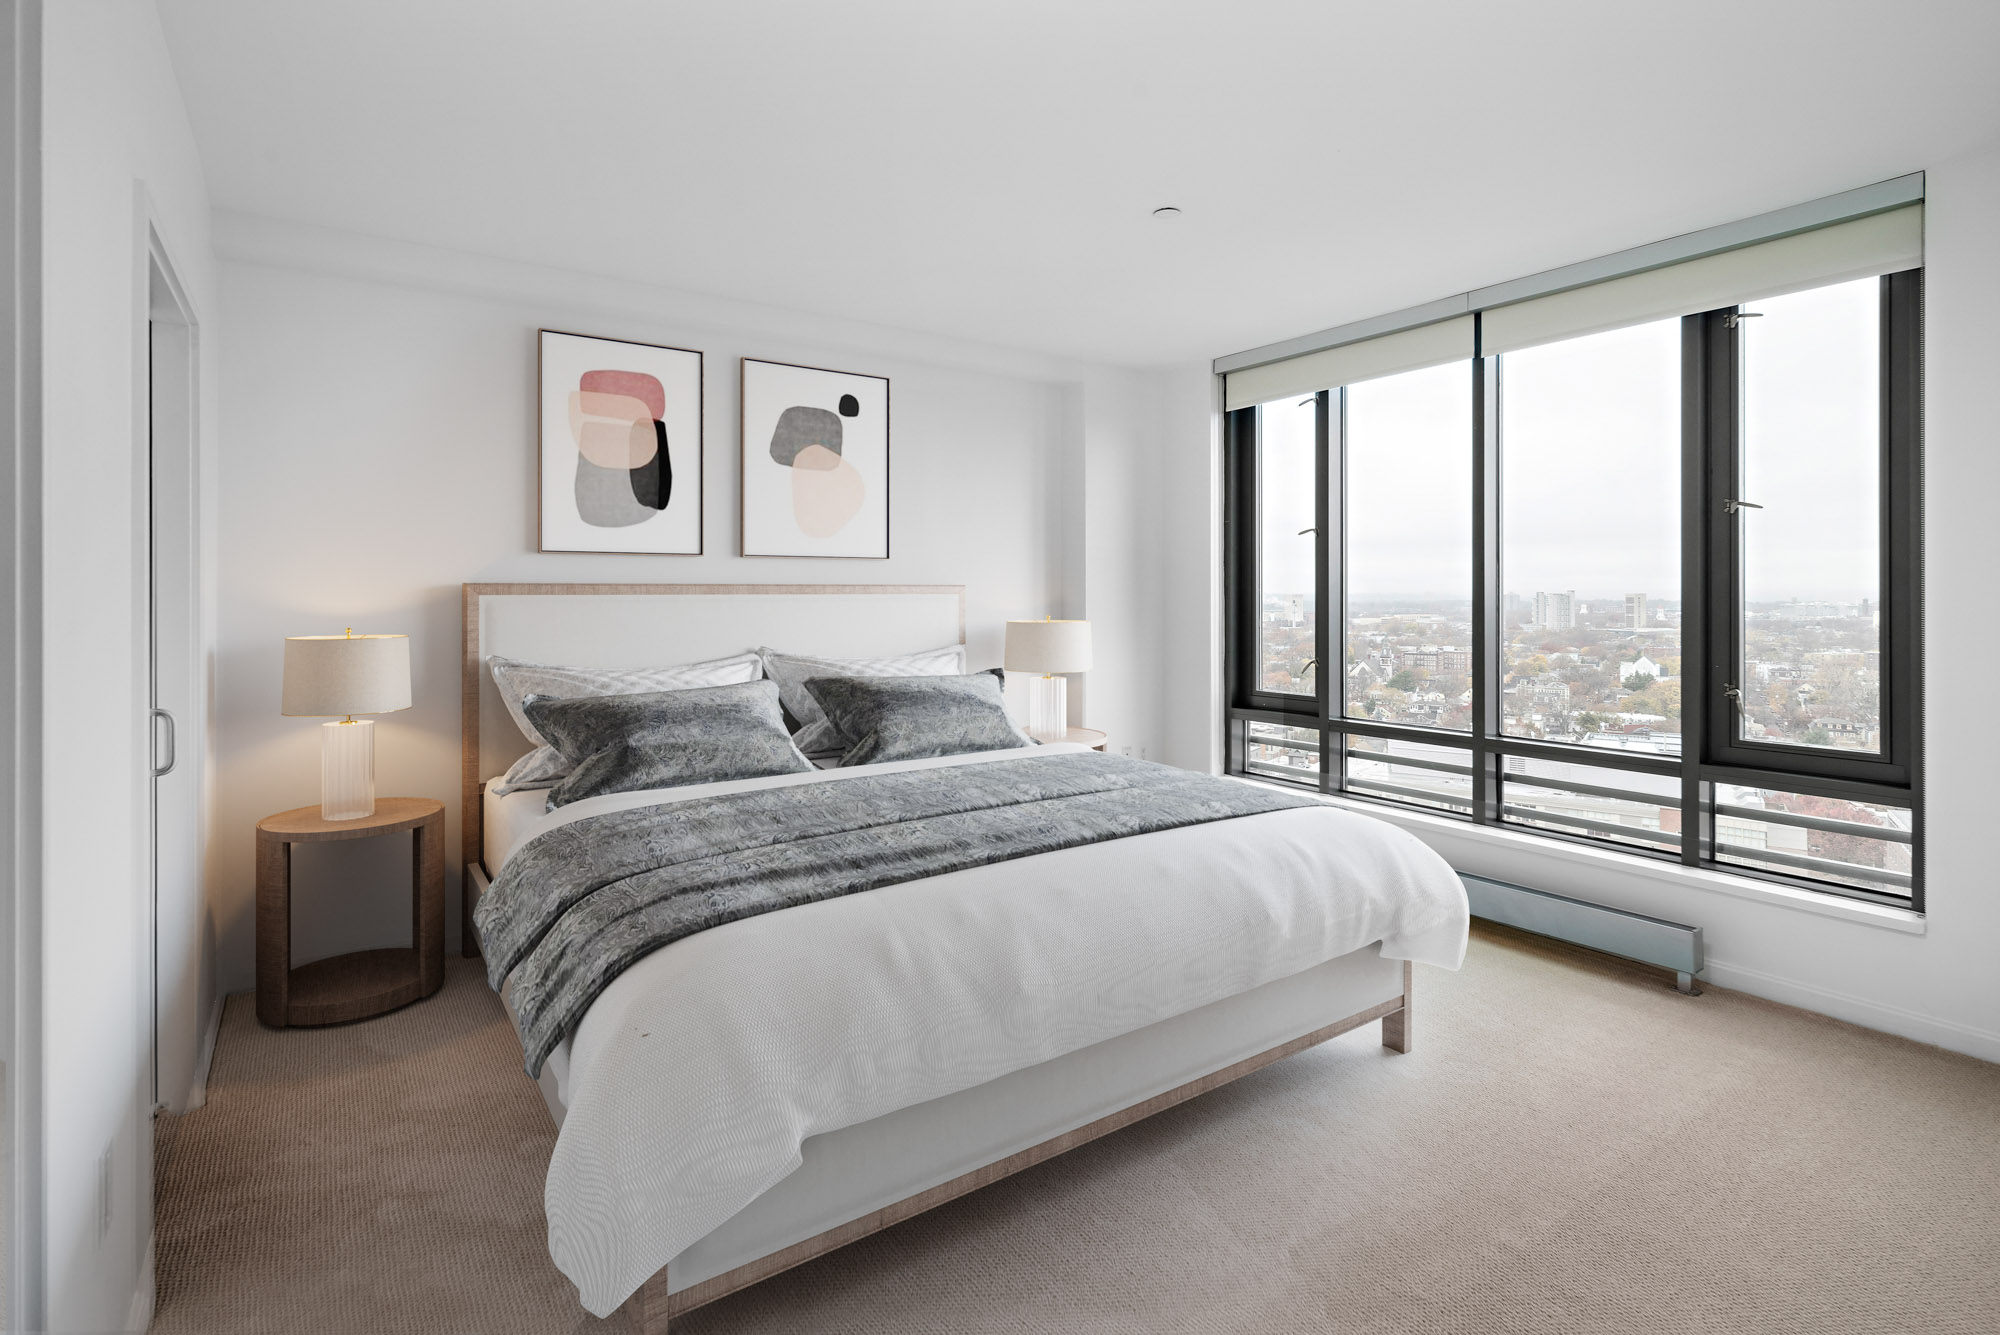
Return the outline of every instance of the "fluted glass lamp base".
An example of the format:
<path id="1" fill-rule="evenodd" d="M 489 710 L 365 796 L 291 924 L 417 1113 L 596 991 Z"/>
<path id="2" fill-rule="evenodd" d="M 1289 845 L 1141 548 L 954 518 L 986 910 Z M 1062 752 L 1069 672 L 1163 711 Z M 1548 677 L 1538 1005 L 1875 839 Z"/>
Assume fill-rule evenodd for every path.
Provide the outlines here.
<path id="1" fill-rule="evenodd" d="M 334 721 L 322 725 L 322 818 L 329 821 L 351 820 L 372 816 L 374 809 L 374 725 L 372 720 Z"/>
<path id="2" fill-rule="evenodd" d="M 1067 678 L 1060 675 L 1043 675 L 1029 680 L 1028 717 L 1027 731 L 1033 739 L 1043 742 L 1060 741 L 1068 731 L 1066 694 Z"/>

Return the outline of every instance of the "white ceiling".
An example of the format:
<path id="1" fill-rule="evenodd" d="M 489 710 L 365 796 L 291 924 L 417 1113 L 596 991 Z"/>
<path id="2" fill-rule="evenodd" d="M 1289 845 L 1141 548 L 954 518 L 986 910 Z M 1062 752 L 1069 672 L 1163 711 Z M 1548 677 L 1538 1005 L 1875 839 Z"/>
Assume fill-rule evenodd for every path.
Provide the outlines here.
<path id="1" fill-rule="evenodd" d="M 2000 138 L 2000 4 L 1992 0 L 1555 0 L 1278 3 L 1086 0 L 663 3 L 653 0 L 159 0 L 216 206 L 1097 361 L 1138 365 L 1206 358 L 1927 167 Z M 1166 203 L 1186 210 L 1175 223 L 1148 216 Z"/>

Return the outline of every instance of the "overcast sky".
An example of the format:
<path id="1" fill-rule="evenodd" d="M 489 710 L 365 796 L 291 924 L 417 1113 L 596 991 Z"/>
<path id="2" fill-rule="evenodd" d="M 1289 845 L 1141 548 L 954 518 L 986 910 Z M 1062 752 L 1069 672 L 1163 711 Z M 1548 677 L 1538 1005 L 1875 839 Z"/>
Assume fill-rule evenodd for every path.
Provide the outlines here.
<path id="1" fill-rule="evenodd" d="M 1585 602 L 1642 591 L 1659 602 L 1679 599 L 1680 323 L 1670 320 L 1524 350 L 1503 356 L 1504 587 L 1513 594 L 1574 589 Z M 1746 466 L 1742 496 L 1766 507 L 1746 514 L 1746 583 L 1749 600 L 1876 598 L 1877 281 L 1863 280 L 1752 304 L 1761 317 L 1744 322 Z M 1470 598 L 1470 373 L 1461 362 L 1348 387 L 1349 590 L 1352 600 Z M 1265 590 L 1271 594 L 1311 589 L 1311 538 L 1295 535 L 1313 524 L 1312 409 L 1290 400 L 1265 408 Z"/>

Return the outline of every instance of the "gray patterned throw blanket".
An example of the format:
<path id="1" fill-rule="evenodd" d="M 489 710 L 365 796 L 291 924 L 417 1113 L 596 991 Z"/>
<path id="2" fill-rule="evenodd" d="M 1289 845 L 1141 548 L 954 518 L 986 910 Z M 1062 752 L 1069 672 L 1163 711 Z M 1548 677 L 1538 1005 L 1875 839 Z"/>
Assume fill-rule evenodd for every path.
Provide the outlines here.
<path id="1" fill-rule="evenodd" d="M 514 854 L 475 910 L 493 986 L 510 979 L 531 1076 L 600 993 L 634 961 L 681 938 L 742 918 L 921 878 L 1092 843 L 1312 804 L 1311 799 L 1122 757 L 1093 753 L 1067 753 L 784 786 L 658 804 L 583 818 L 538 835 Z"/>

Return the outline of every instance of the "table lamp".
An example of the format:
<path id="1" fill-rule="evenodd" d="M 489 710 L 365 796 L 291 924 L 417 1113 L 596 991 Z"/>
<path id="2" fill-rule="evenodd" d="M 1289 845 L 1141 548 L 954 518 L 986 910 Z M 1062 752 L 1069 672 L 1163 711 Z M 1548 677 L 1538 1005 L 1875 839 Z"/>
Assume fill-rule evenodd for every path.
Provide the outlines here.
<path id="1" fill-rule="evenodd" d="M 1041 674 L 1030 680 L 1028 734 L 1040 741 L 1061 740 L 1068 728 L 1065 673 L 1090 671 L 1092 663 L 1090 627 L 1088 621 L 1044 619 L 1039 621 L 1007 621 L 1003 664 L 1005 671 Z"/>
<path id="2" fill-rule="evenodd" d="M 281 713 L 287 716 L 346 717 L 322 725 L 321 814 L 326 821 L 355 820 L 374 814 L 374 723 L 352 716 L 397 711 L 411 706 L 409 639 L 403 635 L 355 635 L 350 627 L 345 635 L 286 637 Z"/>

